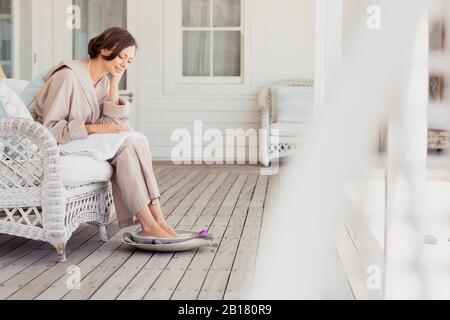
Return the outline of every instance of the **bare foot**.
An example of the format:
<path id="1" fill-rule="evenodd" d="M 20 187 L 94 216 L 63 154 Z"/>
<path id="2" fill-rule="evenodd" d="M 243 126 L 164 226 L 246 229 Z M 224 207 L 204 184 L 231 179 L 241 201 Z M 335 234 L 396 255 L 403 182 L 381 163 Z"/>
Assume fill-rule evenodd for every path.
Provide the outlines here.
<path id="1" fill-rule="evenodd" d="M 170 225 L 166 222 L 160 222 L 159 225 L 162 229 L 172 237 L 175 238 L 179 238 L 179 236 Z"/>
<path id="2" fill-rule="evenodd" d="M 143 228 L 141 232 L 140 231 L 141 236 L 146 237 L 152 237 L 164 239 L 170 239 L 175 238 L 158 225 L 154 225 L 154 226 Z"/>

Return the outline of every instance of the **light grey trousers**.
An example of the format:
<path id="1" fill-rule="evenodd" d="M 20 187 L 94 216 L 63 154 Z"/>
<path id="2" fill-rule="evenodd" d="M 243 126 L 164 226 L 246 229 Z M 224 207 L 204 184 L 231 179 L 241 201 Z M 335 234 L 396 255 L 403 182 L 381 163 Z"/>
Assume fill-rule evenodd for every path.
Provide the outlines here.
<path id="1" fill-rule="evenodd" d="M 159 198 L 160 194 L 157 183 L 152 164 L 152 155 L 145 141 L 135 138 L 128 138 L 110 162 L 114 169 L 114 173 L 111 181 L 112 183 L 114 202 L 119 225 L 122 228 L 137 224 L 136 215 L 150 204 L 151 200 Z"/>

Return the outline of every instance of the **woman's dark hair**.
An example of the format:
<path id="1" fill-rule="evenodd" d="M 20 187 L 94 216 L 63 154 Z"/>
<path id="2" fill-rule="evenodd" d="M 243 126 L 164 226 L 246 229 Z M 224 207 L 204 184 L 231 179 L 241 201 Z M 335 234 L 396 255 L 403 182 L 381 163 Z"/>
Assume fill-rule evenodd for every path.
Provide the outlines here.
<path id="1" fill-rule="evenodd" d="M 129 47 L 134 46 L 137 48 L 137 43 L 135 39 L 126 29 L 115 27 L 106 30 L 98 36 L 90 40 L 88 48 L 88 52 L 91 59 L 95 59 L 101 55 L 101 50 L 103 49 L 112 50 L 111 54 L 108 56 L 102 56 L 102 58 L 108 61 L 112 61 L 119 55 L 121 51 Z"/>

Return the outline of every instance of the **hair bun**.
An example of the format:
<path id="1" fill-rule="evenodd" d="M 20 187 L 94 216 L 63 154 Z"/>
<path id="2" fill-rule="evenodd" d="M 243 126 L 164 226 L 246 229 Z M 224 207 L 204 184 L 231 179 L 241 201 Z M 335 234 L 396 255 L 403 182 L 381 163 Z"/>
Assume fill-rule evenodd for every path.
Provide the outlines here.
<path id="1" fill-rule="evenodd" d="M 88 52 L 90 59 L 94 59 L 98 57 L 100 55 L 101 49 L 98 42 L 98 37 L 95 37 L 89 41 L 88 50 Z"/>
<path id="2" fill-rule="evenodd" d="M 135 46 L 137 49 L 137 44 L 134 38 L 126 29 L 115 27 L 106 30 L 98 36 L 90 40 L 88 47 L 88 53 L 92 61 L 102 55 L 102 49 L 112 51 L 108 56 L 102 56 L 103 59 L 110 61 L 115 59 L 119 54 L 123 50 L 128 47 Z"/>

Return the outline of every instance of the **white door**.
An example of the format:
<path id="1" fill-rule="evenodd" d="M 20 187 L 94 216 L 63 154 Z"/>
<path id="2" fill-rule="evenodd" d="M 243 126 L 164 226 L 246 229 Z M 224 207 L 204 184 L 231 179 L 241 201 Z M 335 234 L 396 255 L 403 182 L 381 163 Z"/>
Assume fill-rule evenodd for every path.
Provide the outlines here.
<path id="1" fill-rule="evenodd" d="M 127 28 L 133 34 L 136 29 L 137 17 L 136 11 L 137 5 L 137 0 L 73 0 L 73 5 L 78 7 L 81 13 L 80 28 L 75 28 L 71 34 L 72 39 L 71 43 L 72 47 L 72 58 L 76 60 L 88 59 L 87 51 L 89 40 L 98 35 L 103 31 L 110 27 L 120 27 Z M 137 73 L 136 71 L 137 59 L 135 65 L 130 67 L 120 84 L 120 90 L 121 97 L 127 100 L 132 104 L 133 109 L 136 105 L 136 77 Z M 137 130 L 136 112 L 132 112 L 131 124 Z"/>

